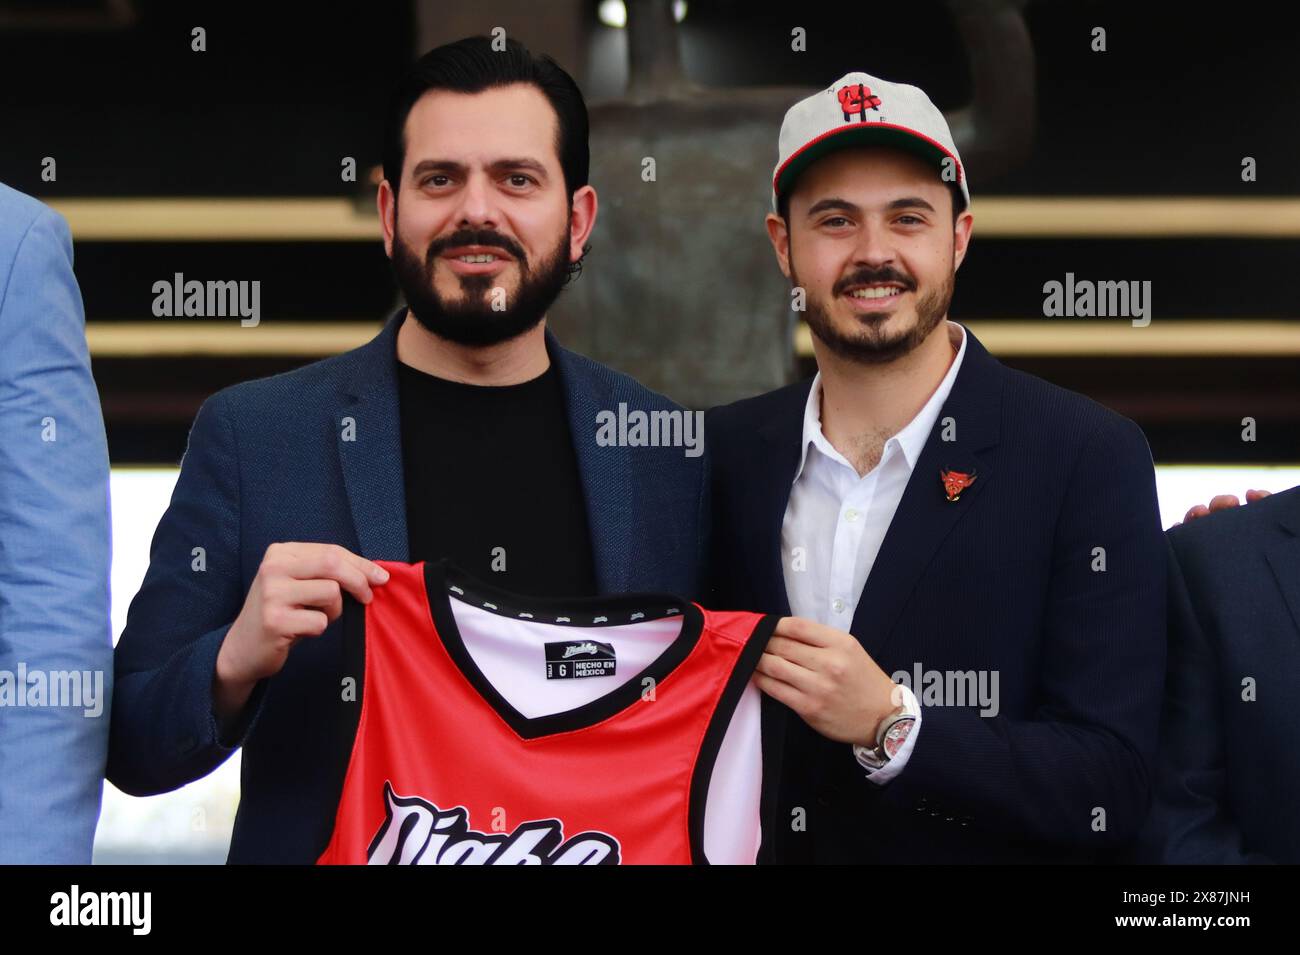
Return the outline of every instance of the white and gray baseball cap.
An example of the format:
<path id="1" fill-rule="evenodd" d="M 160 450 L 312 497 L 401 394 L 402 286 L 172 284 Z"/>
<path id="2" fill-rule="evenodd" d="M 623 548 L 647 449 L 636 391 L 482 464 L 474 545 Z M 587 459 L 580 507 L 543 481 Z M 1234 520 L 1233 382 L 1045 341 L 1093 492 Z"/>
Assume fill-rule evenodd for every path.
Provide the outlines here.
<path id="1" fill-rule="evenodd" d="M 862 72 L 850 72 L 825 89 L 793 105 L 784 116 L 779 138 L 779 158 L 773 174 L 773 210 L 777 211 L 779 196 L 788 193 L 798 176 L 817 159 L 835 150 L 854 146 L 883 145 L 906 149 L 935 166 L 942 178 L 958 187 L 966 207 L 970 202 L 967 177 L 945 118 L 922 90 L 914 86 L 886 81 Z"/>

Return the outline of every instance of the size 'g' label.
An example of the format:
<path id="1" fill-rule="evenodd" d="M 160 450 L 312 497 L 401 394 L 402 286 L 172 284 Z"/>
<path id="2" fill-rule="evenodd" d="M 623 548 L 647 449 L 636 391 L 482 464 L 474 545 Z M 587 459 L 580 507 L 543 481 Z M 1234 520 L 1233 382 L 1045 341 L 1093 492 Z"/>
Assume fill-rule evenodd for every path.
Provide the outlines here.
<path id="1" fill-rule="evenodd" d="M 571 679 L 614 675 L 616 671 L 615 651 L 612 645 L 592 640 L 571 640 L 571 641 L 545 643 L 546 679 Z"/>

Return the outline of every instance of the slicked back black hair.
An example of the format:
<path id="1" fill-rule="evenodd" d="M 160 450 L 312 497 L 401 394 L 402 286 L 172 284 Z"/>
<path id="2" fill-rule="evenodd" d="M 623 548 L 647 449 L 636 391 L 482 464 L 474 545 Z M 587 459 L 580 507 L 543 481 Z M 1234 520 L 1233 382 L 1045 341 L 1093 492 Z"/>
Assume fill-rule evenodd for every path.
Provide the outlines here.
<path id="1" fill-rule="evenodd" d="M 406 151 L 405 126 L 411 108 L 429 90 L 445 90 L 463 93 L 477 93 L 492 88 L 521 83 L 537 86 L 553 107 L 559 120 L 557 149 L 569 198 L 589 181 L 589 122 L 585 101 L 574 79 L 549 56 L 532 54 L 522 43 L 506 37 L 501 50 L 493 49 L 493 39 L 483 36 L 467 38 L 435 48 L 419 58 L 402 75 L 390 101 L 384 133 L 383 172 L 395 194 L 398 190 Z"/>

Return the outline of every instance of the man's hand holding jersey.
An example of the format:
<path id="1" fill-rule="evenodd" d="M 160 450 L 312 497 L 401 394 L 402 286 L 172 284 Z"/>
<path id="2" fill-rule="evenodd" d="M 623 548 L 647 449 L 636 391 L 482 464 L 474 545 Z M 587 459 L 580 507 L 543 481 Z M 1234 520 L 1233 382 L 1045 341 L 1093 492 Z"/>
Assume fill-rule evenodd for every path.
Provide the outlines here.
<path id="1" fill-rule="evenodd" d="M 756 687 L 790 708 L 819 733 L 835 741 L 874 747 L 880 724 L 902 704 L 901 689 L 877 664 L 852 634 L 801 617 L 781 618 L 753 676 Z"/>
<path id="2" fill-rule="evenodd" d="M 372 600 L 372 587 L 384 583 L 390 575 L 382 567 L 335 544 L 288 542 L 269 545 L 237 618 L 228 631 L 217 656 L 213 686 L 216 714 L 223 725 L 234 718 L 242 709 L 259 681 L 280 672 L 292 647 L 303 637 L 318 636 L 342 614 L 342 593 L 344 589 L 365 605 Z"/>

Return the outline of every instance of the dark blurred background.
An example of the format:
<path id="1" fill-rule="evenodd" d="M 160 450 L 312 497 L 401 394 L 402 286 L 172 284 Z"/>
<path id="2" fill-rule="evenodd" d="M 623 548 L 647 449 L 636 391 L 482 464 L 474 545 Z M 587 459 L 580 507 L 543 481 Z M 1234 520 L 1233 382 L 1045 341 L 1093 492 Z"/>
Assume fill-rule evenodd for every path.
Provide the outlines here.
<path id="1" fill-rule="evenodd" d="M 44 0 L 0 3 L 0 180 L 55 206 L 69 218 L 113 464 L 177 462 L 198 403 L 226 384 L 287 369 L 366 341 L 398 304 L 374 218 L 371 169 L 378 163 L 384 103 L 399 68 L 429 46 L 499 25 L 572 71 L 594 109 L 628 94 L 627 28 L 616 26 L 619 7 L 590 0 L 357 3 L 326 5 Z M 1032 143 L 1026 155 L 985 178 L 972 163 L 976 238 L 958 277 L 951 317 L 969 324 L 1003 361 L 1093 397 L 1142 424 L 1158 462 L 1296 462 L 1300 425 L 1300 205 L 1300 129 L 1294 27 L 1265 8 L 1059 1 L 1019 3 L 1033 53 Z M 896 4 L 691 0 L 675 29 L 681 69 L 694 85 L 819 89 L 853 68 L 922 86 L 945 111 L 966 107 L 972 97 L 972 53 L 954 23 L 962 4 L 917 0 Z M 1042 317 L 1043 283 L 1071 272 L 1081 278 L 1151 281 L 1155 316 L 1149 329 Z M 177 272 L 196 279 L 261 279 L 261 326 L 151 317 L 151 285 Z M 644 231 L 651 248 L 627 248 L 598 225 L 582 284 L 623 257 L 662 253 L 670 270 L 672 230 L 753 244 L 755 257 L 769 256 L 761 223 L 768 182 L 753 182 L 754 218 L 718 223 L 707 207 Z M 710 394 L 677 384 L 595 334 L 586 311 L 566 320 L 563 296 L 553 318 L 565 341 L 693 404 L 709 404 Z M 735 388 L 813 371 L 805 334 L 782 335 L 788 300 L 776 297 L 760 345 L 780 360 Z M 692 333 L 740 346 L 756 332 L 704 310 L 665 341 L 687 351 Z M 603 211 L 633 188 L 595 167 Z M 651 329 L 659 316 L 631 295 L 618 320 Z M 1101 224 L 1087 222 L 1089 204 L 1102 196 L 1124 200 L 1104 207 Z M 778 114 L 769 122 L 764 167 L 775 162 Z M 1257 442 L 1239 440 L 1245 415 L 1260 422 Z M 356 158 L 359 182 L 341 181 L 341 158 Z M 231 199 L 263 198 L 246 222 Z M 807 30 L 808 52 L 791 51 L 791 29 Z M 1242 182 L 1242 157 L 1255 158 L 1258 181 Z M 42 158 L 57 159 L 57 181 L 42 181 Z M 194 26 L 206 29 L 206 52 L 190 50 Z M 1092 51 L 1092 29 L 1106 29 L 1106 52 Z M 746 274 L 718 274 L 719 286 L 750 282 Z M 768 257 L 762 282 L 781 278 Z M 998 10 L 998 3 L 970 3 L 966 11 Z M 1060 196 L 1086 200 L 1060 208 Z"/>

